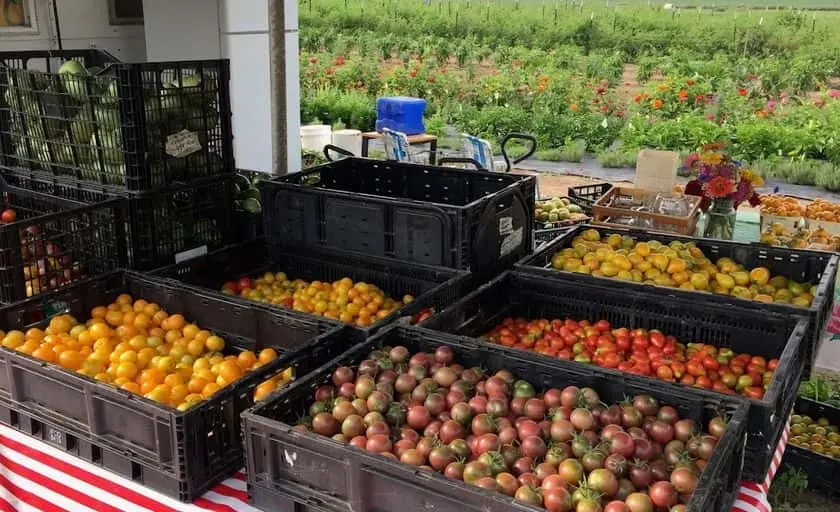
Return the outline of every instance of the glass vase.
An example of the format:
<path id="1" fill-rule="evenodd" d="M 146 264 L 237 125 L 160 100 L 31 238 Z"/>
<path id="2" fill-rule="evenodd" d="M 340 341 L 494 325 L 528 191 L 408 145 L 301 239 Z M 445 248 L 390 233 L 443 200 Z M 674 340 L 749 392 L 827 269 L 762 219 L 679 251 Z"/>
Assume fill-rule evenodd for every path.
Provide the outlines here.
<path id="1" fill-rule="evenodd" d="M 713 199 L 706 214 L 706 222 L 703 235 L 706 238 L 732 240 L 734 234 L 736 219 L 736 212 L 733 200 L 728 198 Z"/>

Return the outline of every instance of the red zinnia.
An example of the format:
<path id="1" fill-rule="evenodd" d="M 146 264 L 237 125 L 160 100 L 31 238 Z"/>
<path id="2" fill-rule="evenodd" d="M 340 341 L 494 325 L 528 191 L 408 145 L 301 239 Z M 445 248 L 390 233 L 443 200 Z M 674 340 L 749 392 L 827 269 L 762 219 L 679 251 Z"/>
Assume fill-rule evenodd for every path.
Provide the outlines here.
<path id="1" fill-rule="evenodd" d="M 745 96 L 749 93 L 748 92 L 746 88 L 739 88 L 738 91 L 738 95 L 741 96 Z"/>
<path id="2" fill-rule="evenodd" d="M 716 198 L 723 198 L 728 196 L 734 192 L 734 185 L 730 180 L 721 176 L 714 177 L 706 185 L 706 190 L 709 196 Z"/>

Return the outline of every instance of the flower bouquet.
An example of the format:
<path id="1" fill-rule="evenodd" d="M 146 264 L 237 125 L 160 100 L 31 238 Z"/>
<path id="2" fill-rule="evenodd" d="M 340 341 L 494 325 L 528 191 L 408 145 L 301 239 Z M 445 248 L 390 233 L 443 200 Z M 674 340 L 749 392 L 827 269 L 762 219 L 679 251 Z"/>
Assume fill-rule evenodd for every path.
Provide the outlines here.
<path id="1" fill-rule="evenodd" d="M 694 178 L 686 185 L 685 194 L 703 197 L 700 208 L 708 214 L 703 236 L 709 238 L 733 239 L 736 211 L 739 205 L 745 201 L 754 206 L 760 205 L 760 198 L 755 189 L 763 184 L 763 180 L 757 173 L 743 167 L 741 162 L 733 159 L 725 151 L 725 143 L 716 143 L 703 146 L 700 152 L 689 154 L 683 164 Z"/>

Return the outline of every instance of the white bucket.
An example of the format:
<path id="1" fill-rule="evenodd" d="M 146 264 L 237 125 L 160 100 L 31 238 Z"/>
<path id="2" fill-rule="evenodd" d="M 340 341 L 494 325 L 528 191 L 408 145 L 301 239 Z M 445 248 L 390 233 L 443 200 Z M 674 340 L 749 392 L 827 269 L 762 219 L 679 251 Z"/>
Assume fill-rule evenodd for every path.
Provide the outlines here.
<path id="1" fill-rule="evenodd" d="M 360 130 L 350 129 L 343 129 L 332 132 L 332 144 L 353 153 L 356 157 L 361 156 L 362 148 L 362 133 Z"/>
<path id="2" fill-rule="evenodd" d="M 331 130 L 331 126 L 327 125 L 308 125 L 306 126 L 301 126 L 301 145 L 303 150 L 310 150 L 319 152 L 323 151 L 324 146 L 331 143 L 332 137 Z"/>

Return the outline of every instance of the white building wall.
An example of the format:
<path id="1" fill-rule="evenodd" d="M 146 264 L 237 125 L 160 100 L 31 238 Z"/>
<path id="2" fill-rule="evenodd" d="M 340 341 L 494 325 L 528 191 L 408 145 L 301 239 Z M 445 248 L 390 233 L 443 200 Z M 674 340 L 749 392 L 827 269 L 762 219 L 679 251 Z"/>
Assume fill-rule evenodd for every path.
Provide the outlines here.
<path id="1" fill-rule="evenodd" d="M 110 25 L 107 0 L 58 0 L 58 11 L 63 45 L 64 49 L 98 48 L 109 51 L 121 60 L 130 61 L 145 60 L 144 30 L 142 25 Z M 0 51 L 31 50 L 46 50 L 58 48 L 52 4 L 52 0 L 35 0 L 34 27 L 31 31 L 0 31 Z"/>

